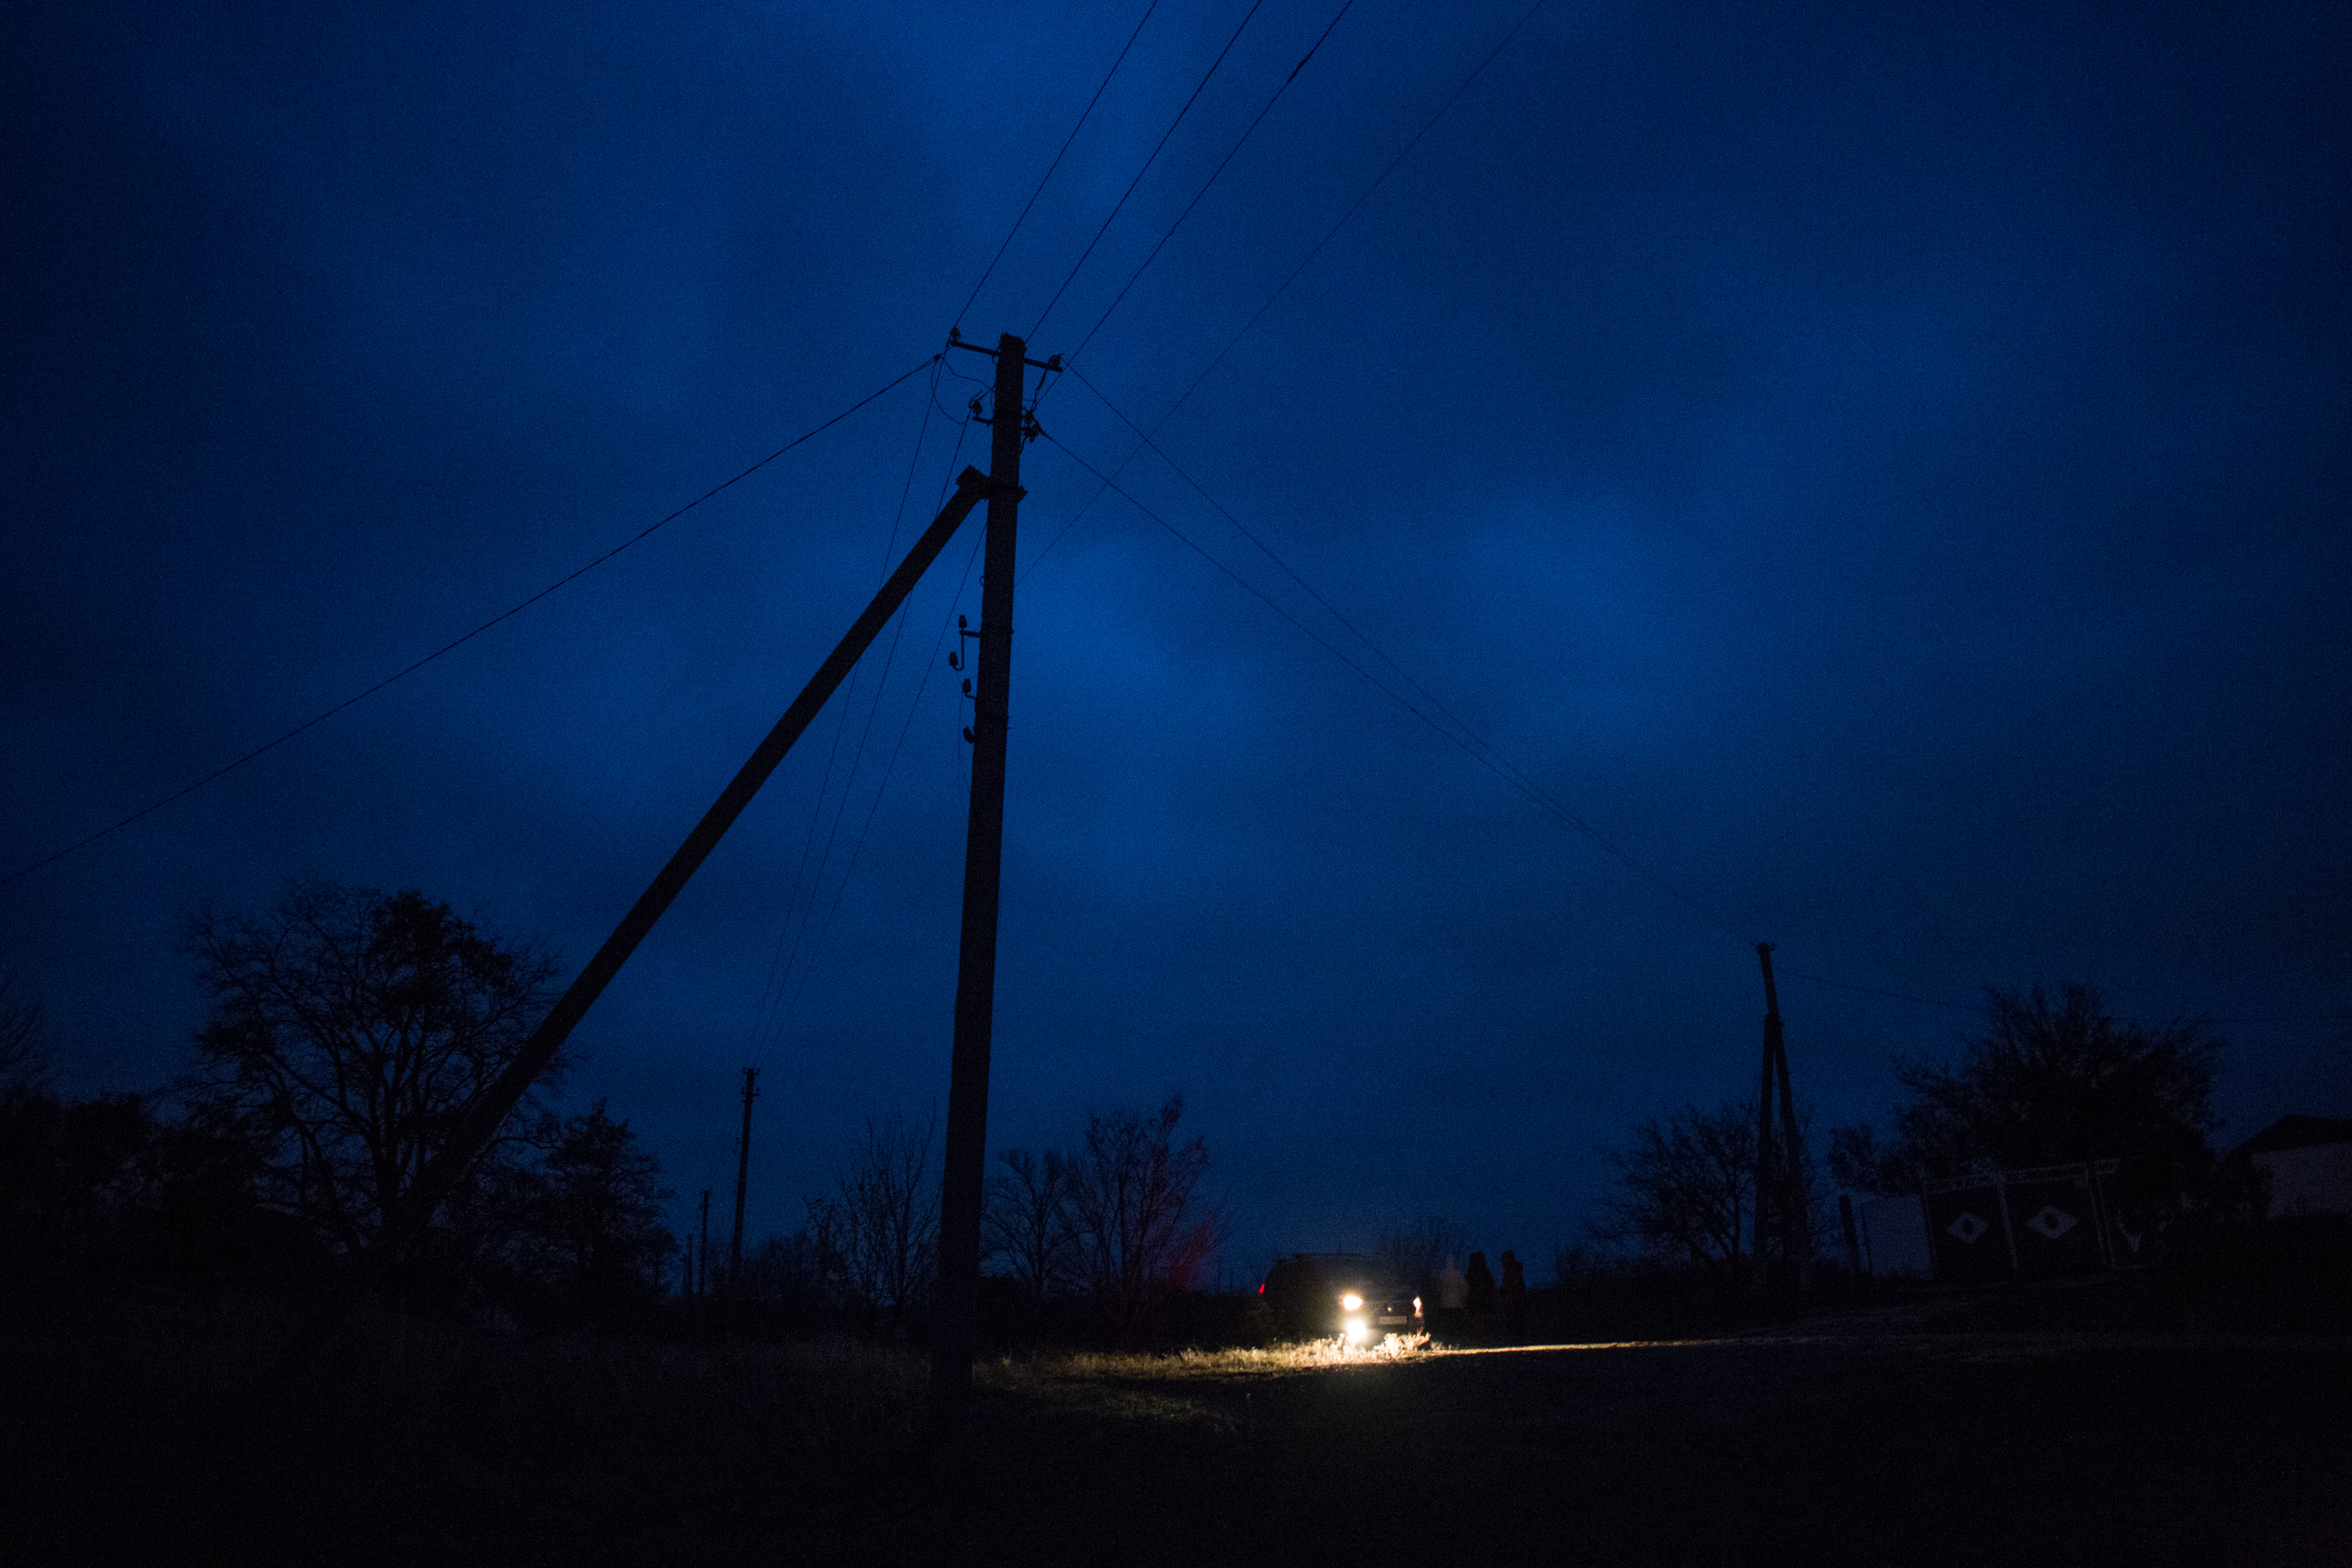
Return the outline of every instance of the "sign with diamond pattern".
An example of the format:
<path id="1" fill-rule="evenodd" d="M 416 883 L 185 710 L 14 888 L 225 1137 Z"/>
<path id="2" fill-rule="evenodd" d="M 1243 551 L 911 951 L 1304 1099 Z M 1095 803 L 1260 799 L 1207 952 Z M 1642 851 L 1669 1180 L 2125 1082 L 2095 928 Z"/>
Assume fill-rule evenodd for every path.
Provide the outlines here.
<path id="1" fill-rule="evenodd" d="M 2016 1170 L 1927 1183 L 1923 1193 L 1935 1276 L 1943 1279 L 1991 1278 L 2011 1273 L 2043 1274 L 2086 1268 L 2130 1267 L 2135 1260 L 2123 1256 L 2123 1236 L 2107 1208 L 2101 1178 L 2113 1176 L 2117 1163 L 2107 1161 Z"/>
<path id="2" fill-rule="evenodd" d="M 2032 1275 L 2099 1265 L 2104 1261 L 2098 1239 L 2097 1208 L 2089 1173 L 2081 1165 L 2008 1173 L 2006 1195 L 2013 1225 L 2019 1269 Z"/>
<path id="3" fill-rule="evenodd" d="M 1945 1279 L 2007 1276 L 2012 1271 L 2011 1251 L 2002 1229 L 2001 1192 L 1989 1180 L 1980 1184 L 1934 1184 L 1950 1189 L 1927 1193 L 1928 1231 L 1937 1278 Z"/>

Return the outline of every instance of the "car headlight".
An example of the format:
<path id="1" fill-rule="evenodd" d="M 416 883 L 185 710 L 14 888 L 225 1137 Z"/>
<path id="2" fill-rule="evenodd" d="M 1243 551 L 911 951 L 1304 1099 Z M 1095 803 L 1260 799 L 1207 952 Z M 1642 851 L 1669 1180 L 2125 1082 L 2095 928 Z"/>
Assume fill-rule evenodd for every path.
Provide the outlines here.
<path id="1" fill-rule="evenodd" d="M 1341 1296 L 1340 1304 L 1345 1310 L 1352 1312 L 1360 1310 L 1363 1305 L 1363 1298 L 1354 1293 L 1348 1293 Z"/>

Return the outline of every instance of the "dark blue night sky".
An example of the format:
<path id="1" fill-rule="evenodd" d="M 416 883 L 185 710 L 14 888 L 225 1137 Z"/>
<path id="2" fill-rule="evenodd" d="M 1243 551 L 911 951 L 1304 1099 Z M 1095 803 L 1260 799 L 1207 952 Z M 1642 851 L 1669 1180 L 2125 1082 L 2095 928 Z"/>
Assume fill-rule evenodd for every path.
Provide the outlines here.
<path id="1" fill-rule="evenodd" d="M 1763 1005 L 1752 943 L 1777 942 L 1796 1087 L 1822 1126 L 1885 1114 L 1891 1053 L 1950 1051 L 1985 984 L 2088 980 L 2120 1015 L 2226 1020 L 2225 1143 L 2288 1111 L 2352 1114 L 2352 16 L 2338 7 L 1665 7 L 1549 4 L 1352 5 L 1114 311 L 1103 312 L 1327 26 L 1338 0 L 1264 0 L 1059 301 L 1046 304 L 1250 7 L 1158 7 L 961 325 L 1076 357 L 1045 397 L 1026 465 L 991 1147 L 1066 1139 L 1087 1110 L 1182 1093 L 1236 1219 L 1234 1272 L 1276 1250 L 1366 1244 L 1384 1219 L 1449 1215 L 1482 1247 L 1545 1258 L 1597 1195 L 1596 1142 L 1646 1111 L 1752 1089 Z M 0 25 L 7 279 L 0 875 L 146 806 L 478 626 L 929 357 L 1142 14 L 1142 6 L 176 6 L 14 5 Z M 262 906 L 294 875 L 419 889 L 579 963 L 593 949 L 836 638 L 986 433 L 958 426 L 975 384 L 929 370 L 511 620 L 198 792 L 0 890 L 0 964 L 46 1001 L 62 1089 L 152 1087 L 179 1067 L 202 999 L 173 942 L 191 905 Z M 653 1143 L 679 1193 L 728 1188 L 740 1068 L 763 1067 L 751 1228 L 790 1227 L 867 1114 L 944 1106 L 967 762 L 942 628 L 977 607 L 976 521 L 583 1026 L 575 1100 L 603 1095 Z M 1118 481 L 1200 551 L 1097 483 L 1136 446 L 1117 405 L 1233 518 L 1147 450 Z M 1454 714 L 1550 804 L 1444 737 Z M 1319 251 L 1322 239 L 1466 79 L 1468 87 Z M 1236 585 L 1235 573 L 1399 698 Z"/>

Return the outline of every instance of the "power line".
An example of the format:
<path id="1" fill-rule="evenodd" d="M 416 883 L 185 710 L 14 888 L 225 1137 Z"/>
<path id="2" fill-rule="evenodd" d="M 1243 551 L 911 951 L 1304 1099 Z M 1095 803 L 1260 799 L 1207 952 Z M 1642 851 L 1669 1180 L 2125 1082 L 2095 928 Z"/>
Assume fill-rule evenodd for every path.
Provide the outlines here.
<path id="1" fill-rule="evenodd" d="M 831 826 L 827 830 L 824 850 L 819 857 L 810 889 L 810 901 L 794 941 L 795 954 L 801 959 L 801 985 L 791 993 L 796 1000 L 799 989 L 803 987 L 831 920 L 830 914 L 813 942 L 806 940 L 844 819 L 847 816 L 857 777 L 887 686 L 909 617 L 903 606 L 896 616 L 891 643 L 877 681 L 859 741 L 845 776 L 843 794 L 834 812 Z M 793 1002 L 787 1001 L 775 1024 L 774 1034 L 780 1036 L 793 1011 Z M 845 868 L 835 893 L 835 908 L 854 864 Z M 887 771 L 875 796 L 878 805 L 880 789 L 886 789 L 888 779 Z M 786 982 L 790 979 L 793 959 L 788 955 L 785 965 Z M 845 706 L 842 718 L 845 729 L 849 710 Z M 762 1040 L 760 1049 L 764 1056 L 768 1041 Z M 821 812 L 824 799 L 821 790 L 818 805 Z M 929 669 L 924 672 L 924 684 L 928 685 Z"/>
<path id="2" fill-rule="evenodd" d="M 1368 635 L 1178 464 L 1080 372 L 1070 371 L 1103 405 L 1130 429 L 1161 461 L 1364 647 L 1460 733 L 1455 744 L 1473 749 L 1485 764 L 1505 775 L 1517 787 L 1537 796 L 1543 794 L 1541 787 L 1405 669 Z M 1728 935 L 1731 928 L 1710 910 L 1678 892 L 1675 893 Z"/>
<path id="3" fill-rule="evenodd" d="M 1537 0 L 1431 116 L 1269 296 L 1203 369 L 1162 417 L 1161 425 L 1190 397 L 1194 390 L 1296 280 L 1446 113 L 1447 113 L 1548 1 Z"/>
<path id="4" fill-rule="evenodd" d="M 1361 644 L 1470 740 L 1491 752 L 1505 768 L 1513 765 L 1391 658 L 1214 497 L 1211 495 L 1143 431 L 1084 375 L 1073 367 L 1069 370 L 1105 407 L 1138 436 L 1143 447 L 1151 450 L 1171 470 Z"/>
<path id="5" fill-rule="evenodd" d="M 1547 1 L 1537 0 L 1430 117 L 1251 316 L 1234 332 L 1154 423 L 1152 435 L 1164 426 L 1297 279 L 1436 124 L 1503 51 Z M 1023 575 L 1034 571 L 1076 527 L 1108 487 L 1108 481 L 1073 514 L 1069 522 L 1032 560 Z M 1119 475 L 1142 447 L 1138 447 L 1112 472 Z"/>
<path id="6" fill-rule="evenodd" d="M 1780 965 L 1779 973 L 1789 977 L 1844 991 L 1951 1011 L 1982 1014 L 1989 1010 L 1979 1004 L 1965 1004 L 1901 993 L 1840 981 Z"/>
<path id="7" fill-rule="evenodd" d="M 1143 163 L 1042 312 L 1026 337 L 1034 342 L 1043 324 L 1092 253 L 1171 138 L 1265 1 L 1254 0 L 1252 5 Z"/>
<path id="8" fill-rule="evenodd" d="M 1633 858 L 1604 835 L 1496 755 L 1464 727 L 1463 734 L 1444 725 L 1313 629 L 1216 556 L 1150 509 L 1060 440 L 1048 435 L 1046 438 L 1109 489 L 1274 611 L 1276 615 L 1444 738 L 1548 813 L 1578 831 L 1638 876 L 1699 915 L 1707 923 L 1736 941 L 1743 940 L 1710 909 Z"/>
<path id="9" fill-rule="evenodd" d="M 1066 363 L 1082 353 L 1171 238 L 1205 195 L 1273 108 L 1303 70 L 1350 8 L 1355 0 L 1344 0 L 1339 11 L 1267 100 L 1224 156 L 1118 292 L 1077 345 L 1065 359 Z"/>
<path id="10" fill-rule="evenodd" d="M 793 919 L 817 826 L 823 818 L 833 771 L 863 663 L 852 670 L 839 707 L 835 735 L 810 812 L 809 825 L 794 870 L 762 994 L 761 1008 L 752 1037 L 762 1058 L 769 1024 L 782 995 L 809 921 L 803 917 L 796 932 Z M 946 360 L 943 353 L 932 362 L 930 384 L 888 537 L 878 569 L 877 584 L 887 576 L 914 476 L 919 468 L 931 413 L 937 405 L 937 385 Z M 836 811 L 834 832 L 837 834 L 840 813 L 845 810 L 864 750 L 905 625 L 904 613 L 893 618 L 896 628 L 881 680 L 876 686 L 865 731 L 845 780 L 841 807 Z M 833 841 L 828 836 L 825 858 L 818 860 L 816 877 L 820 887 Z M 814 908 L 819 889 L 812 886 L 810 908 Z"/>
<path id="11" fill-rule="evenodd" d="M 939 648 L 978 552 L 980 536 L 976 532 L 961 582 L 943 620 L 940 638 L 936 638 L 932 658 L 927 665 L 874 796 L 866 811 L 826 913 L 813 940 L 808 937 L 809 927 L 822 893 L 823 862 L 797 931 L 792 928 L 791 912 L 798 899 L 798 872 L 788 902 L 786 921 L 779 932 L 777 959 L 772 960 L 762 995 L 761 1011 L 752 1037 L 751 1066 L 763 1068 L 771 1050 L 791 1026 L 820 952 L 836 916 L 881 800 L 895 772 L 898 757 L 927 687 L 931 664 L 936 663 Z M 963 443 L 969 433 L 970 420 L 950 415 L 959 430 L 933 509 L 944 507 Z M 877 683 L 867 729 L 886 690 L 888 668 L 904 631 L 908 612 L 903 606 L 897 619 L 890 660 L 886 660 L 883 682 Z M 902 517 L 913 472 L 919 463 L 922 442 L 920 433 L 898 507 Z M 846 813 L 857 767 L 854 762 L 835 818 L 836 832 L 841 813 Z M 935 360 L 935 376 L 931 396 L 936 406 L 936 370 L 955 374 L 944 355 Z M 823 809 L 823 789 L 811 816 L 811 837 Z M 883 567 L 887 574 L 888 561 L 887 550 Z M 893 544 L 898 524 L 894 521 Z M 788 951 L 785 938 L 792 938 Z"/>
<path id="12" fill-rule="evenodd" d="M 1529 798 L 1589 837 L 1626 866 L 1682 903 L 1721 933 L 1740 941 L 1736 931 L 1717 912 L 1638 863 L 1594 828 L 1561 805 L 1506 755 L 1423 685 L 1187 472 L 1074 367 L 1070 373 L 1179 477 L 1422 700 L 1457 731 L 1447 738 Z M 1417 714 L 1444 733 L 1444 728 L 1415 709 Z"/>
<path id="13" fill-rule="evenodd" d="M 176 791 L 79 840 L 0 878 L 2 888 L 98 842 L 211 784 L 432 663 L 625 552 L 662 529 L 887 394 L 941 356 L 934 355 L 898 376 L 881 387 L 561 578 L 404 668 Z"/>
<path id="14" fill-rule="evenodd" d="M 1634 872 L 1688 908 L 1721 934 L 1744 942 L 1729 925 L 1706 905 L 1642 865 L 1552 797 L 1490 742 L 1453 712 L 1146 435 L 1142 443 L 1427 704 L 1459 731 L 1456 734 L 1317 633 L 1232 568 L 1146 506 L 1057 439 L 1048 437 L 1071 458 L 1271 609 L 1290 625 L 1539 806 L 1582 833 Z M 1794 979 L 1849 992 L 1944 1010 L 1981 1016 L 1990 1010 L 1981 1004 L 1966 1004 L 1860 984 L 1784 966 L 1781 973 Z M 2352 1014 L 2202 1019 L 2210 1026 L 2345 1022 Z M 1134 423 L 1082 374 L 1071 372 L 1116 416 L 1135 431 Z M 2164 1028 L 2176 1020 L 2116 1016 L 2118 1025 Z"/>
<path id="15" fill-rule="evenodd" d="M 2252 1016 L 2212 1018 L 2188 1015 L 2167 1019 L 2109 1016 L 2111 1022 L 2123 1025 L 2162 1028 L 2176 1023 L 2191 1021 L 2213 1027 L 2246 1026 L 2352 1022 L 2352 1014 Z M 1993 1011 L 1985 1004 L 1964 1004 L 1853 984 L 1783 967 L 1780 973 L 1790 977 L 1844 991 L 1948 1010 L 1985 1015 Z"/>
<path id="16" fill-rule="evenodd" d="M 943 618 L 930 662 L 925 665 L 924 672 L 851 849 L 824 920 L 812 941 L 807 934 L 822 893 L 824 867 L 829 864 L 842 818 L 847 813 L 859 763 L 855 758 L 817 872 L 808 905 L 787 953 L 782 952 L 782 937 L 780 933 L 781 974 L 772 963 L 769 978 L 772 990 L 763 994 L 762 1012 L 755 1034 L 755 1064 L 763 1064 L 768 1051 L 790 1025 L 845 895 L 882 798 L 892 777 L 939 652 L 978 552 L 980 535 L 976 532 L 963 576 Z M 897 620 L 890 653 L 876 690 L 856 758 L 861 759 L 883 696 L 887 676 L 907 624 L 907 614 L 903 609 Z M 971 421 L 958 420 L 958 439 L 950 459 L 936 504 L 943 506 Z M 817 816 L 813 814 L 810 831 L 813 837 Z M 797 900 L 798 878 L 796 873 L 793 900 Z M 818 808 L 821 813 L 823 799 L 821 792 Z"/>
<path id="17" fill-rule="evenodd" d="M 1062 442 L 1048 434 L 1047 438 L 1101 482 L 1101 489 L 1115 492 L 1332 656 L 1546 811 L 1575 827 L 1634 872 L 1685 905 L 1723 935 L 1745 941 L 1708 908 L 1643 866 L 1548 795 L 1512 763 L 1447 709 L 1195 480 L 1146 437 L 1143 443 L 1404 682 L 1463 731 L 1454 734 L 1315 631 L 1194 540 L 1180 531 Z M 1989 1007 L 1855 984 L 1785 967 L 1781 973 L 1792 978 L 1853 993 L 1949 1011 L 1983 1016 Z M 2198 1021 L 2210 1026 L 2352 1022 L 2352 1014 L 2206 1018 Z M 2120 1016 L 2112 1021 L 2127 1026 L 2163 1028 L 2181 1020 Z M 1133 423 L 1080 374 L 1077 378 L 1132 430 Z"/>
<path id="18" fill-rule="evenodd" d="M 1275 553 L 1275 550 L 1255 533 L 1220 500 L 1202 488 L 1202 484 L 1190 475 L 1148 435 L 1143 435 L 1143 430 L 1136 430 L 1136 424 L 1104 395 L 1102 390 L 1087 379 L 1086 375 L 1074 367 L 1069 371 L 1107 409 L 1130 430 L 1134 430 L 1152 454 L 1169 466 L 1169 471 L 1190 486 L 1201 499 L 1210 505 L 1244 538 L 1258 548 L 1258 552 L 1280 569 L 1323 609 L 1344 627 L 1377 658 L 1416 693 L 1433 710 L 1461 731 L 1461 736 L 1454 736 L 1419 710 L 1377 679 L 1373 679 L 1372 684 L 1405 708 L 1412 715 L 1446 736 L 1455 745 L 1501 778 L 1540 806 L 1567 820 L 1613 856 L 1659 889 L 1664 889 L 1683 902 L 1725 936 L 1730 936 L 1736 941 L 1743 941 L 1734 930 L 1704 904 L 1681 891 L 1661 877 L 1636 863 L 1613 844 L 1568 811 L 1545 795 L 1545 791 L 1498 749 L 1467 724 L 1417 679 L 1393 658 L 1360 627 L 1326 597 L 1286 562 Z M 1352 670 L 1371 679 L 1371 673 L 1341 654 L 1333 647 L 1307 627 L 1297 618 L 1274 602 L 1254 585 L 1214 557 L 1169 525 L 1167 521 L 1125 491 L 1106 480 L 1107 489 L 1118 489 L 1118 494 L 1141 512 L 1173 535 L 1218 569 L 1257 597 L 1277 614 L 1329 651 Z M 1938 996 L 1917 996 L 1910 992 L 1897 992 L 1874 985 L 1856 985 L 1849 980 L 1833 980 L 1828 975 L 1818 975 L 1801 969 L 1785 969 L 1784 965 L 1780 973 L 1794 980 L 1805 980 L 1812 985 L 1827 985 L 1834 990 L 1843 990 L 1864 996 L 1883 996 L 1890 1002 L 1909 1002 L 1916 1006 L 1930 1006 L 1952 1013 L 1976 1013 L 1979 1016 L 1993 1010 L 1979 1002 L 1946 1002 Z M 2310 1016 L 2273 1016 L 2270 1018 L 2205 1018 L 2200 1022 L 2214 1027 L 2232 1027 L 2236 1025 L 2283 1025 L 2286 1023 L 2352 1023 L 2352 1013 L 2310 1013 Z M 2167 1018 L 2115 1018 L 2115 1023 L 2125 1025 L 2137 1025 L 2140 1027 L 2167 1027 L 2177 1021 Z M 1103 478 L 1102 473 L 1066 447 L 1062 449 L 1097 478 Z M 1061 447 L 1061 442 L 1053 442 L 1057 447 Z"/>
<path id="19" fill-rule="evenodd" d="M 854 871 L 927 689 L 929 676 L 940 661 L 940 651 L 948 634 L 954 609 L 969 582 L 971 567 L 978 558 L 983 533 L 975 532 L 955 599 L 951 601 L 914 697 L 910 702 L 885 770 L 854 841 L 831 905 L 802 966 L 800 980 L 786 1002 L 775 1032 L 778 1037 L 795 1011 L 824 942 L 838 913 Z"/>
<path id="20" fill-rule="evenodd" d="M 969 296 L 955 316 L 954 324 L 959 330 L 962 321 L 1056 169 L 1158 5 L 1159 0 L 1151 0 L 1132 33 L 1108 71 L 1070 132 Z"/>

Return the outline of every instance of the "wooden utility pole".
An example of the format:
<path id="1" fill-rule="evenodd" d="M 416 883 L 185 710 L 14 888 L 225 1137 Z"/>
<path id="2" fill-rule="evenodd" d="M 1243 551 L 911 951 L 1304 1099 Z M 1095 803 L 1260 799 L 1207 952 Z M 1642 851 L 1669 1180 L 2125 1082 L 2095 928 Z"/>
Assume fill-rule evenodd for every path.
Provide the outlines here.
<path id="1" fill-rule="evenodd" d="M 1783 1258 L 1793 1265 L 1795 1281 L 1801 1289 L 1810 1283 L 1810 1258 L 1801 1149 L 1771 962 L 1773 943 L 1757 943 L 1767 1002 L 1759 1085 L 1756 1179 L 1755 1268 L 1759 1289 L 1769 1284 L 1768 1245 L 1777 1218 Z M 1780 1148 L 1774 1149 L 1773 1107 L 1776 1084 L 1780 1104 Z"/>
<path id="2" fill-rule="evenodd" d="M 739 1277 L 741 1257 L 748 1179 L 748 1166 L 753 1101 L 756 1097 L 757 1068 L 746 1068 L 742 1094 L 742 1123 L 739 1144 L 739 1171 L 735 1190 L 733 1225 L 730 1268 L 726 1282 L 730 1294 L 734 1293 Z"/>
<path id="3" fill-rule="evenodd" d="M 709 1218 L 711 1193 L 710 1189 L 703 1189 L 700 1194 L 700 1237 L 698 1247 L 696 1255 L 700 1261 L 700 1269 L 696 1294 L 700 1295 L 708 1294 L 709 1283 L 708 1276 L 709 1234 Z"/>
<path id="4" fill-rule="evenodd" d="M 1850 1279 L 1854 1291 L 1858 1293 L 1864 1289 L 1865 1276 L 1853 1205 L 1850 1195 L 1842 1192 L 1839 1195 L 1840 1220 L 1846 1254 Z"/>
<path id="5" fill-rule="evenodd" d="M 1774 1048 L 1780 1035 L 1780 1026 L 1769 988 L 1759 1079 L 1753 1204 L 1754 1211 L 1752 1262 L 1756 1288 L 1759 1293 L 1769 1289 L 1772 1216 L 1778 1187 L 1774 1157 L 1772 1121 Z M 1757 950 L 1769 975 L 1770 944 L 1759 942 Z"/>
<path id="6" fill-rule="evenodd" d="M 1029 423 L 1024 407 L 1025 343 L 1006 333 L 996 347 L 985 548 L 975 689 L 967 856 L 942 1182 L 932 1368 L 934 1408 L 941 1432 L 953 1424 L 969 1398 L 975 1337 L 1003 817 L 1017 521 L 1021 455 Z"/>

